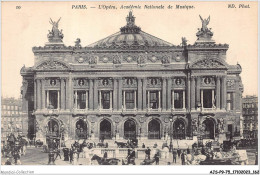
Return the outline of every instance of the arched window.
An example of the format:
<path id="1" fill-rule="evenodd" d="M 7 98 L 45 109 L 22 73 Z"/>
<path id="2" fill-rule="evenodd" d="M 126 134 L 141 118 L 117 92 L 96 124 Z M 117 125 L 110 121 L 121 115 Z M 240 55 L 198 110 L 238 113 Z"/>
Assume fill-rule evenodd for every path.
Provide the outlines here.
<path id="1" fill-rule="evenodd" d="M 87 139 L 88 135 L 87 123 L 85 122 L 81 119 L 77 121 L 76 124 L 76 138 L 79 139 Z"/>
<path id="2" fill-rule="evenodd" d="M 148 139 L 160 139 L 160 122 L 158 120 L 154 119 L 150 121 L 148 125 Z"/>
<path id="3" fill-rule="evenodd" d="M 179 119 L 177 119 L 173 124 L 173 138 L 176 139 L 185 139 L 185 125 L 184 121 L 183 121 Z"/>
<path id="4" fill-rule="evenodd" d="M 48 122 L 48 126 L 47 135 L 49 135 L 59 137 L 59 126 L 58 122 L 52 119 Z"/>
<path id="5" fill-rule="evenodd" d="M 100 138 L 101 140 L 106 139 L 112 139 L 112 129 L 111 122 L 106 119 L 104 119 L 100 124 Z"/>
<path id="6" fill-rule="evenodd" d="M 128 119 L 124 124 L 124 135 L 125 139 L 131 139 L 136 138 L 136 125 L 134 121 L 130 119 Z"/>
<path id="7" fill-rule="evenodd" d="M 215 135 L 215 125 L 213 120 L 208 118 L 202 123 L 202 129 L 204 133 L 204 137 L 202 138 L 207 139 L 214 139 Z"/>

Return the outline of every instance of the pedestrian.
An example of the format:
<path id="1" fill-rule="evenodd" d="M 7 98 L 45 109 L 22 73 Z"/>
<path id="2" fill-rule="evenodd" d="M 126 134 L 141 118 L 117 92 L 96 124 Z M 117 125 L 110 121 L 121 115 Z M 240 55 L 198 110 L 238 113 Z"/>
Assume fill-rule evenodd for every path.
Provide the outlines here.
<path id="1" fill-rule="evenodd" d="M 70 148 L 69 153 L 70 163 L 72 163 L 73 159 L 73 146 L 71 146 L 71 150 Z"/>
<path id="2" fill-rule="evenodd" d="M 184 150 L 181 154 L 181 159 L 182 165 L 185 165 L 185 152 Z"/>
<path id="3" fill-rule="evenodd" d="M 145 144 L 143 142 L 142 147 L 143 148 L 145 148 Z"/>
<path id="4" fill-rule="evenodd" d="M 180 159 L 181 151 L 178 147 L 177 151 L 178 155 L 178 159 L 179 157 Z"/>
<path id="5" fill-rule="evenodd" d="M 258 152 L 256 152 L 255 157 L 255 165 L 258 165 Z"/>
<path id="6" fill-rule="evenodd" d="M 150 159 L 151 150 L 148 146 L 145 152 L 146 153 L 146 157 L 149 161 Z"/>
<path id="7" fill-rule="evenodd" d="M 157 166 L 158 164 L 159 166 L 159 152 L 157 152 L 154 156 L 154 158 Z"/>
<path id="8" fill-rule="evenodd" d="M 130 164 L 130 160 L 131 156 L 130 158 L 131 152 L 130 148 L 128 148 L 127 161 L 128 164 Z"/>
<path id="9" fill-rule="evenodd" d="M 8 157 L 5 163 L 5 165 L 12 165 L 12 164 L 9 158 Z"/>
<path id="10" fill-rule="evenodd" d="M 172 153 L 173 155 L 173 163 L 176 163 L 177 154 L 177 150 L 175 148 Z"/>
<path id="11" fill-rule="evenodd" d="M 62 159 L 60 154 L 60 150 L 61 149 L 57 148 L 55 161 L 59 155 L 60 159 Z"/>

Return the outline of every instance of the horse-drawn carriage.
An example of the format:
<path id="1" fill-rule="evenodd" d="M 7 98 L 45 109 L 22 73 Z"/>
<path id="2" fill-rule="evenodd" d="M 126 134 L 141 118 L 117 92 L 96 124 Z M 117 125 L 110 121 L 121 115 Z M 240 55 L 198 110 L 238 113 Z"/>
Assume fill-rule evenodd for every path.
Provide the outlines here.
<path id="1" fill-rule="evenodd" d="M 138 140 L 134 138 L 134 139 L 129 140 L 126 142 L 121 142 L 115 141 L 115 144 L 117 144 L 117 147 L 120 148 L 137 148 L 138 146 Z"/>

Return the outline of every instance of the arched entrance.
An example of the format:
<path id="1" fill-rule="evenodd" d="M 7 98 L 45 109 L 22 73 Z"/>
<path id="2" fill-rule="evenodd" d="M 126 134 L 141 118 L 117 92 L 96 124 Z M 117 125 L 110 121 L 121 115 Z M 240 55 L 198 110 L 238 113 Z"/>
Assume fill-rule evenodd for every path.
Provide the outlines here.
<path id="1" fill-rule="evenodd" d="M 202 124 L 203 129 L 202 127 L 202 129 L 204 133 L 203 132 L 204 137 L 202 138 L 207 139 L 214 139 L 215 135 L 215 125 L 213 120 L 208 118 L 204 120 Z"/>
<path id="2" fill-rule="evenodd" d="M 133 120 L 129 119 L 126 121 L 125 120 L 124 127 L 124 138 L 127 139 L 131 139 L 136 138 L 136 124 Z"/>
<path id="3" fill-rule="evenodd" d="M 160 139 L 160 122 L 158 120 L 155 119 L 151 120 L 148 124 L 148 139 Z"/>
<path id="4" fill-rule="evenodd" d="M 88 123 L 84 122 L 85 121 L 81 119 L 77 121 L 76 124 L 76 129 L 75 131 L 77 140 L 78 139 L 87 139 L 88 137 L 88 133 L 87 124 Z"/>
<path id="5" fill-rule="evenodd" d="M 185 139 L 185 124 L 183 120 L 177 119 L 173 124 L 173 138 L 176 139 Z"/>
<path id="6" fill-rule="evenodd" d="M 53 119 L 51 119 L 48 123 L 47 136 L 51 136 L 58 137 L 60 136 L 59 127 L 59 125 L 57 121 Z"/>
<path id="7" fill-rule="evenodd" d="M 101 140 L 106 139 L 112 139 L 112 131 L 111 133 L 112 129 L 111 122 L 106 119 L 104 119 L 100 124 L 100 138 Z"/>

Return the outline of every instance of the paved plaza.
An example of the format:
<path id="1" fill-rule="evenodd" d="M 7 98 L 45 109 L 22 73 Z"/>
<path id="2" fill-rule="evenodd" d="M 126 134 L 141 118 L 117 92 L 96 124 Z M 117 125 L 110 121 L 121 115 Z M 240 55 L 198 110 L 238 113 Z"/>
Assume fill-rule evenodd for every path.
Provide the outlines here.
<path id="1" fill-rule="evenodd" d="M 22 165 L 47 165 L 48 163 L 48 153 L 44 153 L 42 148 L 28 147 L 25 155 L 21 156 L 21 161 Z M 168 162 L 170 162 L 170 165 L 181 165 L 181 159 L 177 157 L 177 161 L 176 164 L 171 162 L 173 162 L 173 159 L 171 153 L 168 159 L 160 159 L 159 165 L 168 165 Z M 249 165 L 254 165 L 255 163 L 255 150 L 247 150 L 247 154 L 249 162 Z M 64 157 L 62 151 L 61 153 L 61 160 L 58 156 L 56 160 L 55 159 L 55 164 L 58 165 L 73 165 L 68 161 L 64 161 Z M 84 158 L 82 158 L 82 154 L 80 154 L 78 162 L 78 165 L 89 165 L 89 162 Z M 142 159 L 135 158 L 136 165 L 140 165 L 140 163 L 144 160 Z M 3 165 L 7 158 L 3 158 L 2 156 L 2 163 Z M 98 165 L 96 161 L 94 161 L 93 160 L 92 165 Z M 120 166 L 122 163 L 122 161 L 120 161 L 119 164 Z M 155 164 L 156 163 L 152 164 L 155 165 Z"/>

